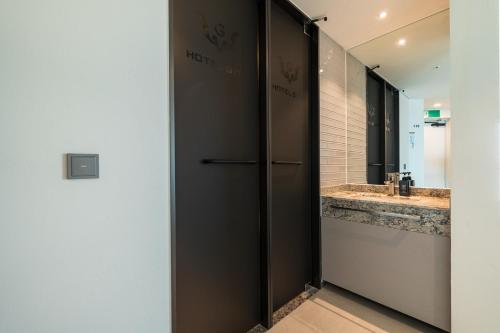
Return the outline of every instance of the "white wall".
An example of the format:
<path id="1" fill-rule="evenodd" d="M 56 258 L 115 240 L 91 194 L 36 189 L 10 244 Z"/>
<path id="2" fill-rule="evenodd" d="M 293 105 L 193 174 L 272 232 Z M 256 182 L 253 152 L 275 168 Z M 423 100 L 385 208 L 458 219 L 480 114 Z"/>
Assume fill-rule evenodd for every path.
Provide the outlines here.
<path id="1" fill-rule="evenodd" d="M 447 144 L 447 127 L 433 127 L 429 125 L 425 125 L 424 130 L 424 158 L 425 162 L 424 169 L 424 186 L 431 188 L 446 188 Z"/>
<path id="2" fill-rule="evenodd" d="M 413 145 L 410 145 L 409 162 L 409 169 L 412 173 L 412 177 L 415 181 L 417 187 L 422 187 L 424 183 L 425 166 L 424 157 L 424 100 L 420 99 L 410 99 L 410 109 L 409 113 L 410 127 L 410 135 L 413 136 Z"/>
<path id="3" fill-rule="evenodd" d="M 453 120 L 449 119 L 446 128 L 446 152 L 445 163 L 446 183 L 446 187 L 451 188 L 452 188 L 452 175 L 451 171 L 452 169 L 451 150 L 452 145 L 451 141 L 452 121 Z"/>
<path id="4" fill-rule="evenodd" d="M 479 333 L 500 332 L 500 292 L 500 148 L 499 31 L 499 21 L 500 13 L 498 0 L 471 1 L 467 0 L 451 0 L 451 98 L 453 114 L 452 139 L 452 227 L 451 231 L 452 249 L 452 333 Z"/>
<path id="5" fill-rule="evenodd" d="M 106 333 L 169 332 L 170 322 L 168 157 L 167 0 L 86 0 L 5 0 L 0 2 L 0 322 L 1 333 Z M 63 153 L 99 153 L 101 157 L 101 178 L 97 180 L 64 180 Z"/>
<path id="6" fill-rule="evenodd" d="M 412 172 L 412 177 L 415 181 L 417 187 L 424 187 L 424 175 L 425 171 L 424 156 L 424 100 L 420 99 L 410 99 L 400 93 L 400 170 Z"/>

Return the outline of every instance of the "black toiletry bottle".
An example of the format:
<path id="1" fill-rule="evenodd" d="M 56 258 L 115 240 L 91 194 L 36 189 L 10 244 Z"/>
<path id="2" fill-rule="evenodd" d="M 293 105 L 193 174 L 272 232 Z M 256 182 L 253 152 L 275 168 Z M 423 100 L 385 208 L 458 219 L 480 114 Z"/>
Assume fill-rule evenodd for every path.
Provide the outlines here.
<path id="1" fill-rule="evenodd" d="M 403 172 L 403 176 L 402 180 L 399 181 L 399 195 L 409 197 L 411 194 L 411 188 L 412 180 L 410 174 L 411 176 L 411 172 Z"/>

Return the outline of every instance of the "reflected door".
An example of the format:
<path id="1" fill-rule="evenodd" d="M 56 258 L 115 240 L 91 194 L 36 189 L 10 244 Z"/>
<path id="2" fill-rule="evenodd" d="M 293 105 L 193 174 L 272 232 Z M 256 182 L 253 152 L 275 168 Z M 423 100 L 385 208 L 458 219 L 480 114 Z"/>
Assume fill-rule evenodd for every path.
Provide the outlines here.
<path id="1" fill-rule="evenodd" d="M 277 4 L 273 2 L 271 8 L 271 23 L 270 53 L 271 69 L 270 74 L 272 91 L 271 96 L 271 153 L 272 161 L 271 172 L 272 224 L 271 261 L 273 300 L 273 308 L 277 309 L 302 292 L 311 275 L 310 207 L 309 200 L 310 173 L 309 102 L 309 37 L 304 34 L 303 24 L 295 19 Z"/>
<path id="2" fill-rule="evenodd" d="M 385 173 L 399 172 L 399 91 L 386 83 L 385 92 L 385 102 L 386 106 L 385 111 Z"/>
<path id="3" fill-rule="evenodd" d="M 174 47 L 175 157 L 175 201 L 174 324 L 176 333 L 226 333 L 245 332 L 260 322 L 259 276 L 260 270 L 259 201 L 259 125 L 257 45 L 258 21 L 256 0 L 173 0 L 174 23 L 173 40 Z"/>
<path id="4" fill-rule="evenodd" d="M 367 70 L 367 151 L 368 173 L 367 178 L 369 184 L 384 184 L 386 173 L 395 172 L 399 172 L 399 91 L 390 85 L 373 71 Z"/>
<path id="5" fill-rule="evenodd" d="M 368 164 L 367 169 L 368 173 L 367 178 L 369 184 L 383 184 L 385 177 L 385 128 L 384 124 L 385 100 L 385 95 L 384 82 L 377 76 L 368 71 L 367 76 L 367 162 Z"/>

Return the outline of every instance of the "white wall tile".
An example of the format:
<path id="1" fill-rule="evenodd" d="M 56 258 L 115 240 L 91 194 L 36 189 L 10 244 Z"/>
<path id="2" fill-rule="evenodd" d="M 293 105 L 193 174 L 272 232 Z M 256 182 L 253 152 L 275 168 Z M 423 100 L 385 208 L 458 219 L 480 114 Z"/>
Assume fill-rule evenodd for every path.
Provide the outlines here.
<path id="1" fill-rule="evenodd" d="M 364 65 L 347 52 L 346 64 L 347 110 L 347 129 L 346 133 L 347 143 L 347 183 L 367 183 L 366 138 L 366 70 Z"/>
<path id="2" fill-rule="evenodd" d="M 340 45 L 321 32 L 320 43 L 320 126 L 321 186 L 325 187 L 348 183 L 366 183 L 366 74 L 364 65 L 348 53 Z"/>
<path id="3" fill-rule="evenodd" d="M 345 77 L 345 52 L 343 48 L 321 32 L 320 39 L 320 144 L 321 168 L 321 186 L 325 187 L 343 184 L 346 182 L 346 100 Z"/>

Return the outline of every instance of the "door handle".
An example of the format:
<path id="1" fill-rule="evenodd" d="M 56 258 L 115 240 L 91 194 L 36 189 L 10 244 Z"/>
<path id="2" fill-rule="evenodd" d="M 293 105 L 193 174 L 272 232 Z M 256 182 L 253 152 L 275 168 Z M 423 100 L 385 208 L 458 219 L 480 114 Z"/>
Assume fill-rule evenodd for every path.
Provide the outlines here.
<path id="1" fill-rule="evenodd" d="M 301 161 L 272 161 L 272 164 L 275 165 L 301 165 L 304 163 Z"/>
<path id="2" fill-rule="evenodd" d="M 380 163 L 368 163 L 368 166 L 372 166 L 381 167 L 385 165 L 381 163 Z"/>
<path id="3" fill-rule="evenodd" d="M 257 164 L 257 161 L 253 160 L 236 160 L 218 159 L 202 159 L 201 162 L 203 164 L 210 164 L 229 165 L 252 165 Z"/>

